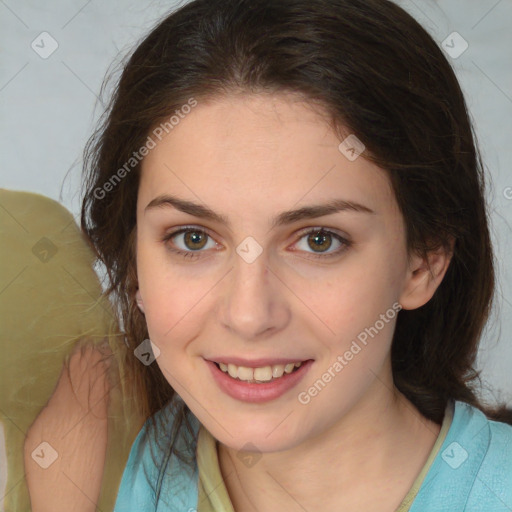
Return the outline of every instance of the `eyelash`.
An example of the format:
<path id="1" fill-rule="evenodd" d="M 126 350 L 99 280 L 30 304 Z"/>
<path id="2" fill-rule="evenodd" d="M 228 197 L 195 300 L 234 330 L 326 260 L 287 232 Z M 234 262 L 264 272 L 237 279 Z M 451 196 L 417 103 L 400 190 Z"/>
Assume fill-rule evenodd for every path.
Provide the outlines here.
<path id="1" fill-rule="evenodd" d="M 337 233 L 321 228 L 317 227 L 315 228 L 310 228 L 306 231 L 302 231 L 297 241 L 299 241 L 306 236 L 313 233 L 321 233 L 325 235 L 331 235 L 343 245 L 335 251 L 330 253 L 320 254 L 309 253 L 313 259 L 319 258 L 323 259 L 338 256 L 351 246 L 351 242 Z M 193 226 L 186 226 L 176 231 L 166 234 L 161 241 L 166 245 L 168 250 L 182 257 L 187 258 L 196 259 L 200 257 L 200 253 L 205 251 L 200 250 L 194 251 L 185 251 L 170 247 L 167 242 L 177 235 L 189 232 L 195 232 L 200 233 L 212 238 L 204 229 L 197 228 Z"/>

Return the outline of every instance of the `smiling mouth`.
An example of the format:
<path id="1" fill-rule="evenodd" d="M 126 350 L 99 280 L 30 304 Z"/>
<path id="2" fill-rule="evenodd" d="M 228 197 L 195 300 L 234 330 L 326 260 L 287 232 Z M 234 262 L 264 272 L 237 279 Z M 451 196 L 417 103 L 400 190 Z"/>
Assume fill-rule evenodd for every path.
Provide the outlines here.
<path id="1" fill-rule="evenodd" d="M 270 365 L 256 368 L 252 368 L 231 364 L 213 362 L 219 370 L 227 374 L 233 379 L 245 382 L 254 383 L 267 383 L 279 379 L 284 376 L 293 373 L 299 369 L 306 361 L 293 363 Z"/>

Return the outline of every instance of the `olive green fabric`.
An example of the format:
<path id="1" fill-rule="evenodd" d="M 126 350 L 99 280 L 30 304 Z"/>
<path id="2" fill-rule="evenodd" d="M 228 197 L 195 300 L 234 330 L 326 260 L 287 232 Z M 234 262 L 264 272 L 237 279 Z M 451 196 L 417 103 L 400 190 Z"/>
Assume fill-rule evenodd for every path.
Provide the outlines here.
<path id="1" fill-rule="evenodd" d="M 136 415 L 133 400 L 126 395 L 126 381 L 122 368 L 117 362 L 122 360 L 126 348 L 113 316 L 109 301 L 101 297 L 101 285 L 93 268 L 94 256 L 84 239 L 72 215 L 59 203 L 38 194 L 0 189 L 0 391 L 0 418 L 5 434 L 7 465 L 7 483 L 3 499 L 5 512 L 30 511 L 30 502 L 24 477 L 23 448 L 25 433 L 49 398 L 57 382 L 63 364 L 77 341 L 87 339 L 96 344 L 107 339 L 114 355 L 113 374 L 117 375 L 110 398 L 108 428 L 108 445 L 102 490 L 98 505 L 103 512 L 113 510 L 118 487 L 131 445 L 144 420 Z"/>

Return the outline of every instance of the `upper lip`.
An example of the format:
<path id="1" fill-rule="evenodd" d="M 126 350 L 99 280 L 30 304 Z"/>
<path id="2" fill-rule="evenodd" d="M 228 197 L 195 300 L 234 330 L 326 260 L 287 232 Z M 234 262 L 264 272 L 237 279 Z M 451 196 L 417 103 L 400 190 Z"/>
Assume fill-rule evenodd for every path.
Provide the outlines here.
<path id="1" fill-rule="evenodd" d="M 217 363 L 233 364 L 237 366 L 241 366 L 250 368 L 254 368 L 267 366 L 278 365 L 285 365 L 290 363 L 301 362 L 309 360 L 310 359 L 296 358 L 261 358 L 249 360 L 242 358 L 238 357 L 222 356 L 217 357 L 213 357 L 206 360 L 208 360 Z"/>

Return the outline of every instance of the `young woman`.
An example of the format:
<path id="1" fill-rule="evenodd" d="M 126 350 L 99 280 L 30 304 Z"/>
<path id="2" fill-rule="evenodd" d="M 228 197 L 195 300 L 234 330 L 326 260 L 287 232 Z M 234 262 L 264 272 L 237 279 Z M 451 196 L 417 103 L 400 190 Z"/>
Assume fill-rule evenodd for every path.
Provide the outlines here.
<path id="1" fill-rule="evenodd" d="M 115 512 L 134 510 L 263 511 L 512 511 L 512 428 L 507 410 L 491 410 L 477 399 L 474 364 L 481 333 L 489 313 L 494 289 L 493 259 L 484 200 L 484 176 L 465 101 L 453 71 L 437 44 L 409 14 L 388 0 L 194 0 L 167 17 L 140 44 L 126 64 L 104 123 L 86 148 L 86 185 L 81 226 L 107 269 L 130 351 L 126 363 L 142 413 L 149 418 L 133 445 L 119 491 Z"/>

